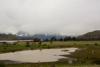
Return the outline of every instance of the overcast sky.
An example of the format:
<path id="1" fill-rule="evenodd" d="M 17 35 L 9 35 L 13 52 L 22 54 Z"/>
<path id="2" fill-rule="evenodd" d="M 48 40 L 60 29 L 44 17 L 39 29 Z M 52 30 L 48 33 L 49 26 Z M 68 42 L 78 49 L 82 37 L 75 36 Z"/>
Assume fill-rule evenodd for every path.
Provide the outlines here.
<path id="1" fill-rule="evenodd" d="M 15 33 L 21 30 L 24 31 L 26 31 L 32 34 L 39 33 L 61 33 L 70 35 L 74 35 L 74 34 L 78 35 L 95 30 L 100 30 L 100 0 L 0 0 L 0 32 L 6 32 Z"/>

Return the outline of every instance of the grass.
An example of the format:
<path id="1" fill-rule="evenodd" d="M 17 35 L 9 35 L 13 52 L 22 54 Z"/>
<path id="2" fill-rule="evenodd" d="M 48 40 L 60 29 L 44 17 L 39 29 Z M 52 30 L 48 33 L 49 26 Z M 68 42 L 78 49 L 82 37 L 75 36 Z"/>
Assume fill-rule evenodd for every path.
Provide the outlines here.
<path id="1" fill-rule="evenodd" d="M 76 61 L 72 64 L 74 65 L 69 65 L 67 61 L 56 62 L 44 63 L 35 63 L 29 64 L 31 63 L 21 64 L 10 64 L 5 66 L 8 67 L 38 67 L 38 65 L 40 65 L 39 67 L 53 67 L 54 64 L 56 67 L 100 67 L 99 65 L 91 65 L 91 62 L 95 60 L 95 58 L 100 58 L 100 51 L 99 53 L 100 49 L 100 41 L 56 41 L 51 44 L 50 42 L 42 42 L 42 44 L 40 47 L 37 41 L 35 45 L 33 45 L 31 44 L 35 42 L 30 42 L 30 46 L 29 47 L 25 47 L 26 42 L 21 42 L 17 43 L 20 45 L 13 45 L 13 43 L 8 43 L 12 45 L 7 45 L 9 46 L 5 45 L 3 46 L 1 42 L 0 47 L 0 53 L 11 52 L 23 50 L 33 49 L 31 50 L 36 49 L 40 49 L 53 48 L 57 48 L 72 47 L 76 47 L 81 49 L 82 50 L 78 50 L 70 55 L 68 56 L 71 57 L 79 58 L 80 59 Z M 87 60 L 86 57 L 87 53 L 89 56 L 89 57 Z M 94 50 L 94 54 L 93 55 L 92 50 Z M 94 45 L 96 43 L 99 45 Z M 83 63 L 84 62 L 86 63 Z"/>
<path id="2" fill-rule="evenodd" d="M 10 65 L 6 65 L 6 67 L 54 67 L 55 66 L 55 67 L 100 67 L 100 65 L 95 65 L 95 64 L 94 65 L 90 65 L 90 64 L 80 64 L 80 63 L 77 63 L 77 62 L 72 65 L 69 65 L 67 61 L 64 61 L 64 62 L 49 62 L 49 63 L 27 63 L 27 64 L 24 64 L 24 63 L 23 64 L 10 64 Z M 77 63 L 77 64 L 76 63 Z"/>
<path id="3" fill-rule="evenodd" d="M 100 65 L 97 65 L 93 64 L 95 65 L 85 64 L 81 64 L 77 63 L 79 64 L 68 65 L 68 63 L 66 62 L 56 62 L 54 63 L 34 63 L 36 64 L 32 63 L 22 64 L 14 64 L 6 65 L 6 67 L 55 67 L 53 66 L 58 67 L 100 67 Z"/>
<path id="4" fill-rule="evenodd" d="M 0 47 L 0 53 L 10 52 L 22 50 L 29 49 L 38 49 L 51 48 L 56 48 L 69 47 L 80 47 L 78 48 L 88 47 L 84 45 L 88 44 L 92 45 L 96 43 L 99 44 L 100 44 L 100 41 L 55 41 L 55 43 L 54 41 L 52 45 L 50 42 L 42 42 L 42 47 L 41 45 L 40 48 L 38 42 L 36 42 L 36 45 L 32 45 L 33 42 L 30 42 L 30 47 L 25 47 L 26 42 L 21 42 L 17 43 L 20 45 L 13 45 L 13 43 L 8 43 L 10 44 L 12 45 L 5 46 L 7 45 L 3 46 L 1 42 Z M 46 45 L 47 46 L 43 46 L 45 43 Z"/>

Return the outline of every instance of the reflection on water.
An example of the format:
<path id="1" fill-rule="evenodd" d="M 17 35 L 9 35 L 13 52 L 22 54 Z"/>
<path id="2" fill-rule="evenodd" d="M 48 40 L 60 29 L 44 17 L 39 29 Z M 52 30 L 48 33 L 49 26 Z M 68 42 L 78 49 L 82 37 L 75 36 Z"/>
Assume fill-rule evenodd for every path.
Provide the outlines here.
<path id="1" fill-rule="evenodd" d="M 31 50 L 21 51 L 13 53 L 12 52 L 8 53 L 0 54 L 0 60 L 9 60 L 14 61 L 27 62 L 35 63 L 38 62 L 51 62 L 58 61 L 58 59 L 65 58 L 69 59 L 71 58 L 60 56 L 61 55 L 69 55 L 71 51 L 72 52 L 73 52 L 78 48 L 66 48 L 66 50 L 69 50 L 67 51 L 63 51 L 61 50 L 65 50 L 65 48 L 62 48 L 58 49 L 49 49 L 35 50 Z"/>

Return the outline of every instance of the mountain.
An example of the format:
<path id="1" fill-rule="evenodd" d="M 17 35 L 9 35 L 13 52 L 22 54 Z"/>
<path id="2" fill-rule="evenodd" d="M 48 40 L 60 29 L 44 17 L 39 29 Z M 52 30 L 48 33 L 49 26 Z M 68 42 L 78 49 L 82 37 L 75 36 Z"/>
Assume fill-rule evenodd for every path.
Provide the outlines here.
<path id="1" fill-rule="evenodd" d="M 83 35 L 77 37 L 77 39 L 81 39 L 90 40 L 100 40 L 100 30 L 94 30 L 96 31 L 89 32 Z"/>
<path id="2" fill-rule="evenodd" d="M 37 34 L 31 35 L 27 32 L 23 31 L 19 31 L 19 32 L 15 34 L 16 36 L 29 37 L 34 37 L 42 39 L 51 39 L 53 37 L 57 38 L 57 39 L 66 37 L 66 35 L 58 34 Z"/>
<path id="3" fill-rule="evenodd" d="M 31 37 L 31 36 L 28 32 L 22 31 L 20 31 L 14 35 L 18 36 L 27 37 Z"/>
<path id="4" fill-rule="evenodd" d="M 1 33 L 2 35 L 1 34 L 1 39 L 6 40 L 4 39 L 9 39 L 7 40 L 12 39 L 31 39 L 35 38 L 46 39 L 52 39 L 50 38 L 55 37 L 57 39 L 63 38 L 67 36 L 68 35 L 58 34 L 36 34 L 32 35 L 27 32 L 23 31 L 20 31 L 15 34 L 9 33 Z M 73 37 L 75 36 L 71 36 L 69 37 Z M 2 37 L 3 36 L 5 37 Z"/>
<path id="5" fill-rule="evenodd" d="M 14 35 L 10 34 L 5 34 L 1 33 L 0 36 L 0 40 L 13 40 L 14 38 L 18 38 Z"/>
<path id="6" fill-rule="evenodd" d="M 42 39 L 51 39 L 53 37 L 57 38 L 57 39 L 66 37 L 66 35 L 58 34 L 35 34 L 31 37 L 36 37 Z"/>
<path id="7" fill-rule="evenodd" d="M 12 34 L 0 34 L 0 40 L 33 40 L 35 38 L 31 37 L 22 37 L 16 36 Z"/>

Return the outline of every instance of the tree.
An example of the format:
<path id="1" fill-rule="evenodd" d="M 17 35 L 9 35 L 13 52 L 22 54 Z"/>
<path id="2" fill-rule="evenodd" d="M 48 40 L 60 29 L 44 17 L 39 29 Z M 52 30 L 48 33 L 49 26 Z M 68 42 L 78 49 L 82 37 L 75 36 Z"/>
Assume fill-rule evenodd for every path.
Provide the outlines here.
<path id="1" fill-rule="evenodd" d="M 65 39 L 61 38 L 60 37 L 59 41 L 63 41 Z"/>
<path id="2" fill-rule="evenodd" d="M 72 40 L 72 39 L 69 35 L 68 37 L 68 41 Z"/>
<path id="3" fill-rule="evenodd" d="M 44 39 L 43 41 L 50 41 L 48 39 Z"/>
<path id="4" fill-rule="evenodd" d="M 52 44 L 52 40 L 50 40 L 51 45 Z"/>
<path id="5" fill-rule="evenodd" d="M 13 45 L 17 45 L 18 43 L 19 42 L 14 42 Z"/>
<path id="6" fill-rule="evenodd" d="M 56 40 L 55 36 L 54 38 L 53 36 L 50 40 L 51 45 L 52 43 L 52 42 Z"/>
<path id="7" fill-rule="evenodd" d="M 68 39 L 68 37 L 66 37 L 65 36 L 64 41 L 67 41 Z"/>
<path id="8" fill-rule="evenodd" d="M 40 41 L 39 44 L 40 47 L 42 45 L 42 41 Z"/>
<path id="9" fill-rule="evenodd" d="M 34 42 L 38 42 L 42 40 L 38 38 L 37 38 L 36 39 L 35 37 Z"/>
<path id="10" fill-rule="evenodd" d="M 53 41 L 57 40 L 56 37 L 52 37 L 51 40 Z"/>
<path id="11" fill-rule="evenodd" d="M 4 42 L 3 41 L 3 45 L 6 45 L 8 43 Z"/>
<path id="12" fill-rule="evenodd" d="M 73 37 L 72 40 L 75 41 L 76 41 L 76 37 Z"/>

